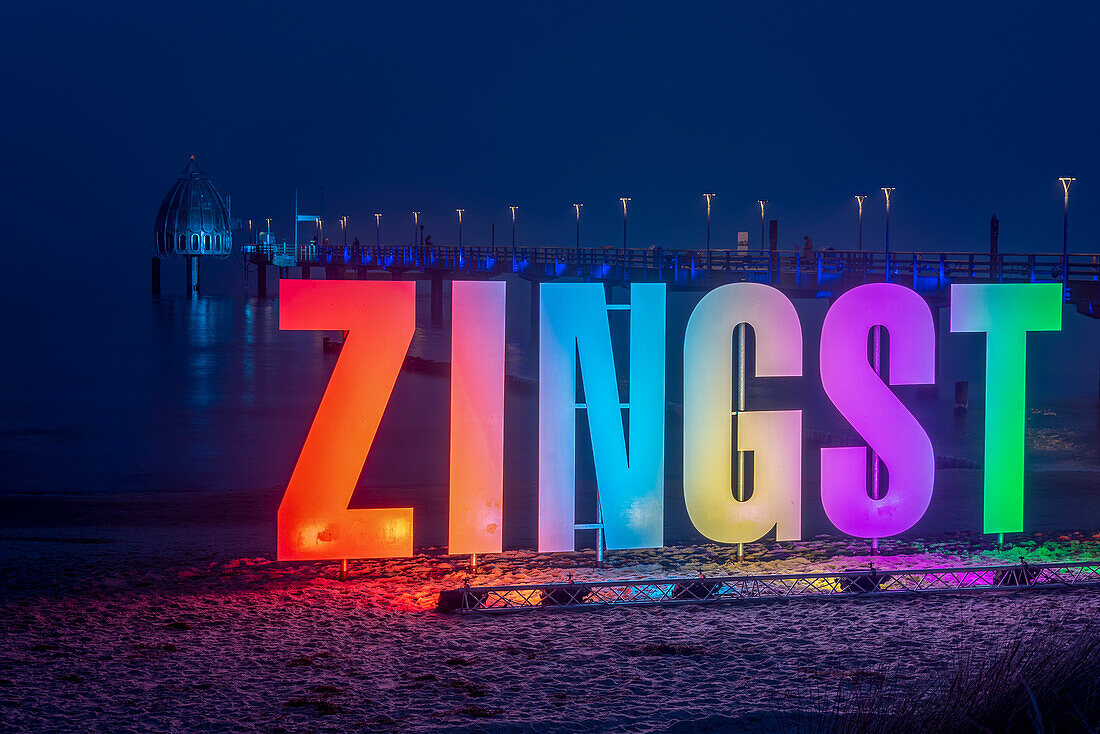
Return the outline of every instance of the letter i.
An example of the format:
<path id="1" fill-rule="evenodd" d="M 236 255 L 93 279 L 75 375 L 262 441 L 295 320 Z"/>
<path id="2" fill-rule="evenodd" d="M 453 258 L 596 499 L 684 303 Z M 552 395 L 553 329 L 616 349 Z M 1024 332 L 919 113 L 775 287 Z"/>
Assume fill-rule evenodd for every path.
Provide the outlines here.
<path id="1" fill-rule="evenodd" d="M 504 380 L 504 355 L 506 284 L 502 281 L 454 281 L 452 285 L 452 339 L 451 362 L 449 552 L 453 554 L 498 553 L 502 551 Z"/>

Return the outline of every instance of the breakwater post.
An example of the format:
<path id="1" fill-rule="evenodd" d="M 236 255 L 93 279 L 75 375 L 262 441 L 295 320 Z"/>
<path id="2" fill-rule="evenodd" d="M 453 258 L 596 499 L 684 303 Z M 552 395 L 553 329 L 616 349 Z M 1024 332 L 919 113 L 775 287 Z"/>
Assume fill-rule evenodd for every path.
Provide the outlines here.
<path id="1" fill-rule="evenodd" d="M 440 325 L 443 320 L 443 274 L 440 272 L 433 272 L 430 279 L 431 283 L 430 288 L 430 303 L 431 325 Z"/>
<path id="2" fill-rule="evenodd" d="M 257 267 L 257 287 L 258 297 L 263 298 L 267 298 L 267 284 L 266 267 L 268 259 L 266 255 L 261 255 L 255 259 Z"/>

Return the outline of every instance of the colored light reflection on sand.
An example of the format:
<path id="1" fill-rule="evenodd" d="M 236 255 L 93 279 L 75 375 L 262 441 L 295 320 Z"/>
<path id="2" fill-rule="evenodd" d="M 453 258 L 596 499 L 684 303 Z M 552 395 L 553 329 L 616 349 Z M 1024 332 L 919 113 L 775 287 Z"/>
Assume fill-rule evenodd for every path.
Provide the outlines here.
<path id="1" fill-rule="evenodd" d="M 506 284 L 502 281 L 455 281 L 452 285 L 452 333 L 451 364 L 449 552 L 455 554 L 502 552 L 502 515 L 504 439 L 504 371 Z"/>
<path id="2" fill-rule="evenodd" d="M 413 512 L 411 508 L 349 509 L 349 503 L 414 332 L 415 282 L 394 282 L 280 280 L 280 329 L 346 330 L 345 341 L 278 510 L 277 551 L 278 560 L 313 560 L 407 556 L 412 554 Z"/>
<path id="3" fill-rule="evenodd" d="M 872 369 L 867 357 L 869 332 L 873 326 L 882 325 L 889 334 L 889 383 L 893 385 L 933 384 L 935 380 L 935 329 L 928 305 L 916 292 L 896 284 L 881 283 L 859 286 L 840 296 L 828 311 L 822 329 L 820 349 L 820 370 L 823 387 L 834 405 L 879 456 L 888 469 L 890 481 L 886 495 L 876 500 L 867 495 L 867 447 L 821 448 L 821 489 L 823 506 L 830 520 L 840 531 L 860 537 L 885 537 L 906 531 L 922 517 L 931 500 L 936 462 L 930 440 L 923 427 Z"/>
<path id="4" fill-rule="evenodd" d="M 1018 532 L 1023 530 L 1026 347 L 1027 331 L 1060 331 L 1061 327 L 1063 285 L 1057 283 L 1040 284 L 968 284 L 951 286 L 951 332 L 986 332 L 986 373 L 983 525 L 986 533 Z"/>
<path id="5" fill-rule="evenodd" d="M 703 536 L 724 543 L 750 542 L 761 538 L 775 526 L 779 541 L 801 538 L 801 411 L 748 411 L 737 414 L 737 450 L 754 452 L 755 475 L 752 497 L 742 502 L 731 493 L 733 438 L 731 415 L 734 407 L 732 338 L 739 323 L 751 324 L 756 336 L 756 377 L 802 376 L 802 333 L 799 319 L 792 302 L 778 290 L 758 283 L 736 283 L 719 287 L 705 295 L 690 316 L 685 335 L 684 358 L 684 494 L 690 520 Z"/>
<path id="6" fill-rule="evenodd" d="M 665 340 L 665 284 L 632 284 L 630 290 L 629 362 L 630 366 L 629 408 L 623 418 L 603 288 L 600 283 L 546 283 L 540 288 L 539 357 L 539 520 L 538 543 L 540 552 L 574 551 L 576 518 L 575 495 L 576 459 L 577 363 L 579 358 L 606 544 L 609 549 L 660 547 L 663 543 L 664 494 Z M 629 453 L 624 434 L 624 420 L 629 422 Z"/>

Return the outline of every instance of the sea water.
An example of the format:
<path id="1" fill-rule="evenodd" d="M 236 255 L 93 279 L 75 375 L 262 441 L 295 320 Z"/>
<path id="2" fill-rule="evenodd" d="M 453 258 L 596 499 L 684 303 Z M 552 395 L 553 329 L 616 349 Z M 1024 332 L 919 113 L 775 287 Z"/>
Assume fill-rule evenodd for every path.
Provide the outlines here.
<path id="1" fill-rule="evenodd" d="M 79 494 L 200 491 L 224 495 L 285 486 L 337 356 L 322 351 L 322 339 L 339 333 L 279 331 L 277 296 L 259 300 L 236 288 L 193 299 L 174 294 L 151 298 L 132 289 L 60 300 L 39 299 L 34 311 L 10 322 L 11 349 L 3 361 L 0 430 L 1 493 Z M 1065 307 L 1062 332 L 1029 335 L 1025 524 L 1030 531 L 1100 527 L 1100 402 L 1097 395 L 1100 360 L 1100 323 Z M 984 337 L 974 334 L 950 334 L 946 309 L 939 317 L 938 385 L 894 388 L 929 433 L 940 463 L 932 506 L 913 534 L 979 529 L 984 430 Z M 351 505 L 356 506 L 414 506 L 418 545 L 445 545 L 448 447 L 448 381 L 441 376 L 408 370 L 401 374 Z M 537 330 L 532 319 L 530 283 L 509 277 L 506 358 L 509 387 L 506 396 L 505 545 L 533 546 L 537 487 Z M 795 301 L 804 330 L 804 377 L 749 380 L 747 409 L 802 409 L 804 413 L 804 535 L 831 531 L 818 495 L 818 451 L 822 445 L 860 445 L 859 439 L 823 394 L 817 370 L 820 325 L 830 302 L 825 298 Z M 669 542 L 696 539 L 682 501 L 682 353 L 684 326 L 701 293 L 669 291 L 667 324 L 666 525 Z M 449 308 L 441 325 L 430 324 L 427 282 L 417 288 L 417 326 L 409 354 L 445 364 L 449 359 Z M 586 523 L 594 513 L 594 480 L 583 414 L 578 422 L 578 519 Z M 624 392 L 628 369 L 627 314 L 612 311 L 611 325 Z M 970 408 L 962 417 L 955 412 L 954 381 L 969 380 Z M 627 303 L 628 290 L 616 287 L 612 299 Z"/>

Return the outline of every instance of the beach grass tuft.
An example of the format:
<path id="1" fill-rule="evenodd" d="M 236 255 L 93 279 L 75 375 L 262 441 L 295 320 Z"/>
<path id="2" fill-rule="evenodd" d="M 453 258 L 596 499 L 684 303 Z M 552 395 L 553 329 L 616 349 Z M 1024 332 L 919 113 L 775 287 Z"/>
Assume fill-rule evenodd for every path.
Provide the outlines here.
<path id="1" fill-rule="evenodd" d="M 962 654 L 955 669 L 939 681 L 914 681 L 892 669 L 839 680 L 835 695 L 823 706 L 800 719 L 798 730 L 806 734 L 907 734 L 911 732 L 1100 732 L 1100 628 L 1070 631 L 1054 625 L 1049 629 L 1014 635 L 988 655 Z"/>

